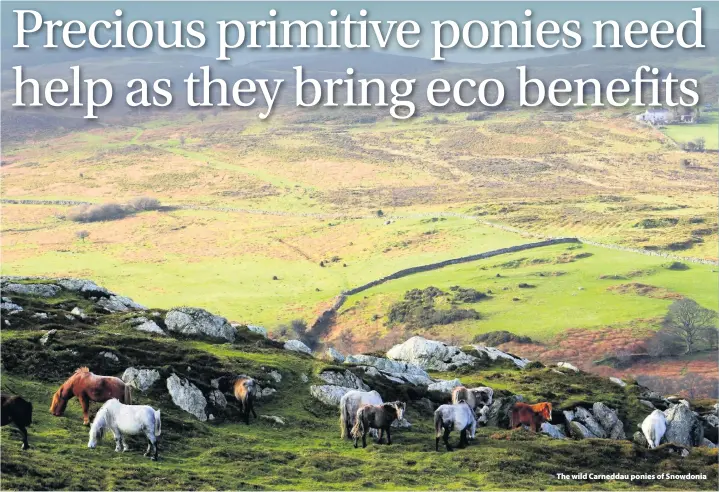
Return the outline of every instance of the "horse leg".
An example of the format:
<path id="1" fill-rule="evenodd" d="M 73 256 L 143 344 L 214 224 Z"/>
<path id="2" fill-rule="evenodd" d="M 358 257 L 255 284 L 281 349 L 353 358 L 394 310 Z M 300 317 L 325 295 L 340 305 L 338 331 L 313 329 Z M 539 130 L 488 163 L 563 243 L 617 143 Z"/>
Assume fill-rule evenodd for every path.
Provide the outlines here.
<path id="1" fill-rule="evenodd" d="M 28 436 L 27 429 L 23 426 L 19 426 L 20 425 L 17 426 L 22 436 L 23 443 L 22 444 L 21 449 L 24 450 L 29 449 Z"/>
<path id="2" fill-rule="evenodd" d="M 83 394 L 78 397 L 80 402 L 82 410 L 83 416 L 83 425 L 90 425 L 89 412 L 90 401 L 88 395 Z"/>
<path id="3" fill-rule="evenodd" d="M 466 429 L 463 429 L 460 433 L 459 448 L 462 449 L 466 447 L 467 439 L 467 433 Z"/>
<path id="4" fill-rule="evenodd" d="M 390 445 L 392 444 L 391 440 L 391 436 L 390 427 L 388 426 L 386 430 L 387 436 L 387 444 Z"/>
<path id="5" fill-rule="evenodd" d="M 363 448 L 366 448 L 366 438 L 368 431 L 368 426 L 364 426 L 363 432 L 362 439 Z"/>
<path id="6" fill-rule="evenodd" d="M 383 442 L 384 429 L 382 428 L 380 428 L 379 431 L 379 436 L 377 440 L 377 443 L 380 444 Z"/>
<path id="7" fill-rule="evenodd" d="M 447 451 L 453 451 L 453 450 L 449 442 L 449 436 L 451 431 L 451 427 L 446 427 L 444 431 L 443 438 Z"/>
<path id="8" fill-rule="evenodd" d="M 256 412 L 255 414 L 254 406 L 254 402 L 251 398 L 249 401 L 249 406 L 253 416 L 256 420 L 258 418 Z"/>

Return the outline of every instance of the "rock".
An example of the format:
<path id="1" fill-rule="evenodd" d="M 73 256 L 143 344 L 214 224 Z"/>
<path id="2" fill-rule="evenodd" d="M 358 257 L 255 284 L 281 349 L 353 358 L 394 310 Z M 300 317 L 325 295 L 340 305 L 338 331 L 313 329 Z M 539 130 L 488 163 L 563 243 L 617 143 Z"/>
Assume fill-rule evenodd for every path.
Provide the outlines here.
<path id="1" fill-rule="evenodd" d="M 341 372 L 331 370 L 327 370 L 319 373 L 319 378 L 326 382 L 327 384 L 365 391 L 369 391 L 370 388 L 358 377 L 350 371 L 348 370 Z"/>
<path id="2" fill-rule="evenodd" d="M 463 352 L 457 347 L 447 345 L 441 342 L 429 340 L 415 335 L 403 343 L 393 346 L 387 353 L 387 358 L 398 361 L 402 361 L 419 367 L 428 370 L 446 371 L 466 365 L 473 365 L 477 359 Z"/>
<path id="3" fill-rule="evenodd" d="M 285 421 L 281 417 L 270 415 L 260 415 L 260 418 L 282 426 L 286 425 Z"/>
<path id="4" fill-rule="evenodd" d="M 151 320 L 147 320 L 133 327 L 137 330 L 145 332 L 150 333 L 166 336 L 166 333 L 160 328 L 158 324 Z"/>
<path id="5" fill-rule="evenodd" d="M 569 425 L 569 431 L 572 438 L 578 439 L 582 439 L 593 438 L 597 437 L 586 427 L 577 421 L 572 421 Z"/>
<path id="6" fill-rule="evenodd" d="M 700 421 L 688 407 L 682 404 L 677 404 L 664 411 L 667 423 L 667 428 L 664 437 L 664 441 L 688 448 L 700 445 L 704 436 L 704 431 Z"/>
<path id="7" fill-rule="evenodd" d="M 174 404 L 183 410 L 194 416 L 199 420 L 203 422 L 208 420 L 206 412 L 207 401 L 202 393 L 197 387 L 187 380 L 179 378 L 176 374 L 172 374 L 167 380 L 167 388 Z"/>
<path id="8" fill-rule="evenodd" d="M 41 345 L 46 345 L 50 340 L 50 339 L 54 337 L 57 332 L 57 329 L 52 329 L 48 331 L 40 338 L 40 341 Z"/>
<path id="9" fill-rule="evenodd" d="M 479 353 L 485 355 L 494 361 L 498 359 L 505 359 L 510 361 L 514 363 L 518 368 L 523 368 L 532 361 L 530 360 L 512 355 L 493 347 L 488 347 L 477 345 L 473 345 L 473 348 Z"/>
<path id="10" fill-rule="evenodd" d="M 104 352 L 100 352 L 100 355 L 118 364 L 120 360 L 119 360 L 118 356 L 111 352 L 107 351 L 102 351 Z"/>
<path id="11" fill-rule="evenodd" d="M 124 372 L 122 376 L 123 381 L 133 387 L 142 392 L 146 392 L 155 382 L 159 381 L 161 377 L 159 372 L 154 369 L 137 369 L 133 367 L 129 367 Z"/>
<path id="12" fill-rule="evenodd" d="M 222 409 L 226 408 L 227 402 L 225 395 L 219 390 L 215 389 L 207 395 L 210 402 L 214 407 Z"/>
<path id="13" fill-rule="evenodd" d="M 42 312 L 37 312 L 32 315 L 33 318 L 40 319 L 48 319 L 49 317 L 48 313 Z"/>
<path id="14" fill-rule="evenodd" d="M 403 417 L 401 420 L 394 420 L 391 425 L 392 428 L 411 429 L 412 425 L 407 419 Z"/>
<path id="15" fill-rule="evenodd" d="M 624 430 L 624 426 L 621 420 L 618 420 L 614 426 L 609 430 L 609 438 L 615 440 L 622 440 L 626 439 L 626 435 Z"/>
<path id="16" fill-rule="evenodd" d="M 111 293 L 106 289 L 89 280 L 68 278 L 65 278 L 54 281 L 64 289 L 70 291 L 80 293 L 87 296 L 109 296 Z"/>
<path id="17" fill-rule="evenodd" d="M 438 392 L 442 394 L 442 396 L 450 396 L 451 398 L 451 393 L 454 388 L 462 385 L 460 380 L 455 378 L 454 380 L 438 380 L 435 382 L 428 385 L 427 390 L 432 391 Z"/>
<path id="18" fill-rule="evenodd" d="M 348 355 L 343 363 L 360 366 L 371 366 L 373 369 L 364 369 L 368 375 L 376 377 L 383 377 L 398 384 L 403 384 L 408 383 L 419 386 L 427 386 L 433 382 L 425 370 L 417 366 L 384 358 L 365 355 Z"/>
<path id="19" fill-rule="evenodd" d="M 717 448 L 717 445 L 710 441 L 709 439 L 703 438 L 701 444 L 702 447 L 712 448 Z"/>
<path id="20" fill-rule="evenodd" d="M 613 383 L 618 385 L 622 387 L 626 387 L 626 383 L 622 380 L 618 378 L 614 377 L 610 377 L 609 380 Z"/>
<path id="21" fill-rule="evenodd" d="M 204 336 L 231 342 L 235 340 L 236 330 L 225 318 L 214 315 L 203 309 L 188 307 L 184 307 L 169 310 L 165 317 L 165 323 L 167 330 L 185 335 L 194 336 Z"/>
<path id="22" fill-rule="evenodd" d="M 644 448 L 648 448 L 648 443 L 645 436 L 644 435 L 641 431 L 638 431 L 633 434 L 633 442 L 639 446 Z"/>
<path id="23" fill-rule="evenodd" d="M 589 430 L 591 434 L 595 437 L 602 438 L 606 438 L 606 432 L 593 416 L 591 412 L 582 407 L 577 407 L 575 410 L 575 418 L 573 422 L 578 422 L 582 424 L 585 428 Z M 571 433 L 571 426 L 570 431 Z"/>
<path id="24" fill-rule="evenodd" d="M 500 398 L 496 398 L 490 407 L 489 413 L 487 417 L 487 426 L 497 427 L 507 429 L 510 425 L 510 413 L 512 408 L 515 403 L 524 401 L 524 398 L 520 395 L 512 395 L 512 396 Z"/>
<path id="25" fill-rule="evenodd" d="M 345 360 L 345 356 L 341 353 L 332 347 L 331 347 L 327 349 L 326 354 L 329 360 L 334 361 L 332 362 L 343 363 Z"/>
<path id="26" fill-rule="evenodd" d="M 282 376 L 278 371 L 274 370 L 272 372 L 271 370 L 268 374 L 274 381 L 278 383 L 282 381 Z"/>
<path id="27" fill-rule="evenodd" d="M 299 340 L 290 340 L 284 343 L 284 349 L 288 350 L 307 354 L 311 354 L 312 350 L 305 344 Z"/>
<path id="28" fill-rule="evenodd" d="M 491 406 L 483 406 L 477 413 L 477 423 L 481 425 L 487 425 Z"/>
<path id="29" fill-rule="evenodd" d="M 76 306 L 71 310 L 71 314 L 72 314 L 81 318 L 82 319 L 86 319 L 87 317 L 86 313 L 80 308 Z"/>
<path id="30" fill-rule="evenodd" d="M 300 373 L 300 378 L 301 382 L 305 383 L 309 382 L 309 379 L 307 375 L 303 373 L 301 375 Z"/>
<path id="31" fill-rule="evenodd" d="M 115 312 L 124 312 L 132 310 L 144 310 L 147 308 L 142 305 L 125 296 L 111 295 L 110 297 L 98 299 L 96 305 L 112 313 Z"/>
<path id="32" fill-rule="evenodd" d="M 41 283 L 31 284 L 7 283 L 2 286 L 4 292 L 7 293 L 36 296 L 41 297 L 54 297 L 62 290 L 59 286 L 51 284 L 43 284 Z"/>
<path id="33" fill-rule="evenodd" d="M 0 311 L 5 311 L 9 315 L 15 314 L 24 310 L 21 306 L 8 300 L 6 301 L 4 297 L 3 300 L 0 304 Z"/>
<path id="34" fill-rule="evenodd" d="M 268 335 L 266 328 L 256 325 L 247 325 L 247 329 L 251 332 L 258 334 L 267 339 Z"/>
<path id="35" fill-rule="evenodd" d="M 614 428 L 619 419 L 616 412 L 608 407 L 603 402 L 594 402 L 592 409 L 592 413 L 594 417 L 599 423 L 605 431 L 609 432 Z"/>
<path id="36" fill-rule="evenodd" d="M 639 402 L 648 408 L 653 410 L 654 409 L 656 408 L 650 401 L 641 399 L 640 398 Z"/>
<path id="37" fill-rule="evenodd" d="M 351 388 L 333 385 L 310 385 L 310 394 L 319 401 L 329 406 L 338 407 L 341 397 L 353 389 Z"/>
<path id="38" fill-rule="evenodd" d="M 259 398 L 266 399 L 270 397 L 275 394 L 277 390 L 273 388 L 264 388 L 258 391 L 258 396 Z"/>
<path id="39" fill-rule="evenodd" d="M 563 410 L 563 414 L 567 423 L 573 421 L 575 417 L 575 415 L 573 411 L 569 410 L 565 410 L 564 412 Z"/>
<path id="40" fill-rule="evenodd" d="M 570 363 L 566 362 L 557 362 L 557 367 L 570 370 L 574 372 L 579 372 L 579 369 Z"/>
<path id="41" fill-rule="evenodd" d="M 548 435 L 553 438 L 558 439 L 565 439 L 567 438 L 563 431 L 559 427 L 548 422 L 542 423 L 540 431 L 543 433 Z"/>
<path id="42" fill-rule="evenodd" d="M 75 321 L 75 317 L 69 314 L 65 314 L 65 318 L 69 320 L 70 321 Z"/>

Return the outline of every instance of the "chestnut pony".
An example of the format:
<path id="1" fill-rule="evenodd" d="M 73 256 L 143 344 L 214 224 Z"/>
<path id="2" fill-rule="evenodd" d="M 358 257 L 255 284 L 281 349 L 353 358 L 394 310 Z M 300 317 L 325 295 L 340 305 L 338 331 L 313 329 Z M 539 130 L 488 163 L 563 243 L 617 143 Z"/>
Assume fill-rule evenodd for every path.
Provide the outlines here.
<path id="1" fill-rule="evenodd" d="M 61 386 L 54 395 L 49 411 L 55 416 L 62 416 L 69 400 L 74 397 L 78 397 L 83 413 L 84 425 L 89 425 L 89 406 L 91 401 L 98 402 L 104 402 L 116 397 L 121 403 L 131 404 L 131 387 L 123 382 L 120 378 L 109 376 L 101 376 L 91 373 L 87 367 L 81 367 Z"/>
<path id="2" fill-rule="evenodd" d="M 510 428 L 513 429 L 522 425 L 528 425 L 532 432 L 536 432 L 543 422 L 551 420 L 552 405 L 548 402 L 544 402 L 532 405 L 520 402 L 516 402 L 511 411 Z"/>

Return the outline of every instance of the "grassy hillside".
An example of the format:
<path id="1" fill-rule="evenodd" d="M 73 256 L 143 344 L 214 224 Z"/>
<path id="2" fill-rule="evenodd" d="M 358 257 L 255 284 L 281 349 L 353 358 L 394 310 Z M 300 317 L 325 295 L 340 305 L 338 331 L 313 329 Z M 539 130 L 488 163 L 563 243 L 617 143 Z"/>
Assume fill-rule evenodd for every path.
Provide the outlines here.
<path id="1" fill-rule="evenodd" d="M 339 440 L 336 409 L 324 407 L 309 395 L 308 386 L 318 381 L 317 374 L 332 364 L 311 357 L 290 352 L 259 336 L 242 330 L 235 344 L 148 335 L 134 330 L 126 323 L 131 314 L 102 314 L 91 301 L 64 292 L 59 298 L 12 297 L 25 311 L 9 316 L 11 324 L 2 330 L 3 386 L 32 400 L 35 408 L 30 435 L 31 450 L 22 452 L 11 427 L 2 428 L 1 463 L 4 489 L 303 489 L 454 489 L 503 488 L 521 489 L 583 487 L 621 489 L 638 487 L 711 489 L 717 478 L 716 451 L 696 447 L 686 459 L 665 447 L 649 452 L 627 441 L 592 440 L 560 441 L 522 431 L 484 428 L 469 448 L 451 453 L 434 453 L 430 414 L 420 402 L 410 402 L 408 414 L 413 429 L 395 431 L 393 447 L 370 444 L 367 449 L 353 449 L 350 443 Z M 259 401 L 258 414 L 279 416 L 287 423 L 283 427 L 263 419 L 253 420 L 250 427 L 240 424 L 234 401 L 212 421 L 203 424 L 173 405 L 161 380 L 145 395 L 137 394 L 137 401 L 160 408 L 164 419 L 159 463 L 141 457 L 142 442 L 134 439 L 130 452 L 116 454 L 107 439 L 95 450 L 86 449 L 87 428 L 82 426 L 79 405 L 73 399 L 64 418 L 52 417 L 47 410 L 53 391 L 78 365 L 88 365 L 96 373 L 119 374 L 128 366 L 156 368 L 165 377 L 174 372 L 207 392 L 211 379 L 222 374 L 250 373 L 263 386 L 278 389 L 272 398 Z M 562 409 L 582 401 L 603 401 L 618 409 L 628 432 L 646 412 L 638 401 L 639 387 L 631 383 L 624 389 L 601 378 L 582 373 L 559 375 L 543 367 L 523 371 L 500 364 L 454 374 L 434 374 L 443 377 L 459 376 L 467 384 L 490 384 L 498 396 L 519 393 L 531 400 L 549 399 Z M 707 474 L 707 480 L 568 482 L 557 479 L 555 474 L 587 472 L 636 474 L 643 473 Z M 406 388 L 378 387 L 385 398 L 407 397 Z M 73 307 L 82 307 L 89 316 L 84 320 L 65 317 Z M 49 329 L 59 330 L 44 346 L 38 340 Z M 99 354 L 105 350 L 117 355 L 118 363 Z M 268 375 L 274 369 L 283 376 L 279 384 Z M 50 314 L 48 321 L 31 316 L 38 311 Z"/>

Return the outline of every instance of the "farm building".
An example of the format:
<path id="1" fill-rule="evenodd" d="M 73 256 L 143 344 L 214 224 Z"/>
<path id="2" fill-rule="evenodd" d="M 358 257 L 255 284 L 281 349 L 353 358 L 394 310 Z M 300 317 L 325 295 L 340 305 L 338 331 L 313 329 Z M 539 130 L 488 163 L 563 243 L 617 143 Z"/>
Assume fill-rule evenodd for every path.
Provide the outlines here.
<path id="1" fill-rule="evenodd" d="M 647 122 L 655 124 L 660 123 L 668 123 L 673 119 L 672 115 L 668 109 L 662 108 L 649 108 L 646 112 L 636 116 L 636 121 L 642 121 Z"/>

